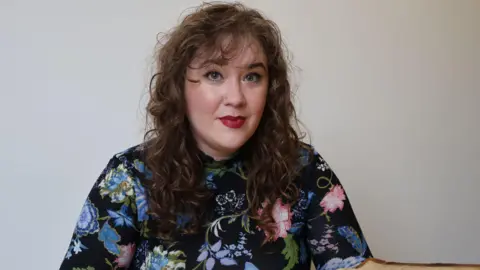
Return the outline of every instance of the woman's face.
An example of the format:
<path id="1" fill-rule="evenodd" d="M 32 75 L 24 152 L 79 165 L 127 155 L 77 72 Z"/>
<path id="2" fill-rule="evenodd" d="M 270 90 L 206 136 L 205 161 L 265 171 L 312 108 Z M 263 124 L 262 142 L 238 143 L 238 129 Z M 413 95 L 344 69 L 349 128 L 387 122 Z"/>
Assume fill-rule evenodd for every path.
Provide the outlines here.
<path id="1" fill-rule="evenodd" d="M 221 63 L 202 58 L 201 54 L 195 58 L 187 69 L 185 85 L 185 93 L 187 108 L 187 114 L 194 137 L 200 150 L 218 160 L 227 158 L 245 144 L 254 133 L 258 126 L 265 106 L 268 87 L 268 79 L 267 60 L 262 48 L 259 43 L 249 39 L 245 46 L 239 46 L 240 50 L 227 62 Z"/>

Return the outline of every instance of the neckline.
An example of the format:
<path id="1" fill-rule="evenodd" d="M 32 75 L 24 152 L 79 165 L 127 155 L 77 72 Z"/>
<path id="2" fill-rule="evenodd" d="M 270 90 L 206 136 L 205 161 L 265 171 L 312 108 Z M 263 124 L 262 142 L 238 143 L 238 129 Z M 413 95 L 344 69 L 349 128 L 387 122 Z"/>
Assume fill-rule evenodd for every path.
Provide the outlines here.
<path id="1" fill-rule="evenodd" d="M 213 157 L 209 155 L 202 151 L 199 151 L 199 156 L 201 160 L 205 167 L 210 168 L 216 168 L 227 167 L 231 166 L 236 162 L 240 160 L 240 151 L 235 152 L 229 157 L 225 159 L 219 160 L 214 159 Z"/>

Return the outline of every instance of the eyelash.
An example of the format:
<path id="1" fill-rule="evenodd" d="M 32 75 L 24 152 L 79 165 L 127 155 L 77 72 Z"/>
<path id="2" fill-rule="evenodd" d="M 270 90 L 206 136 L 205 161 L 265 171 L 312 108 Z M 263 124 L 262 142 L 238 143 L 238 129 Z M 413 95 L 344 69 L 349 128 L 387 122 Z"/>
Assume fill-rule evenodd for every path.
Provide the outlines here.
<path id="1" fill-rule="evenodd" d="M 220 74 L 222 73 L 215 71 L 210 71 L 206 73 L 205 72 L 204 77 L 212 81 L 217 82 L 223 78 L 224 77 Z M 250 82 L 257 83 L 261 81 L 262 77 L 263 76 L 258 73 L 254 72 L 247 74 L 244 79 L 250 76 L 256 76 L 256 80 L 251 81 L 247 81 Z M 222 78 L 218 79 L 213 79 L 210 77 L 214 74 L 218 76 L 222 77 Z"/>
<path id="2" fill-rule="evenodd" d="M 207 72 L 204 76 L 206 78 L 212 81 L 219 81 L 219 79 L 212 79 L 211 76 L 213 74 L 218 74 L 218 76 L 223 77 L 219 72 L 215 71 L 211 71 Z"/>
<path id="3" fill-rule="evenodd" d="M 261 81 L 262 77 L 263 76 L 258 73 L 252 72 L 254 73 L 250 73 L 245 76 L 245 78 L 249 76 L 256 76 L 256 80 L 252 81 L 248 81 L 251 82 L 257 83 Z"/>

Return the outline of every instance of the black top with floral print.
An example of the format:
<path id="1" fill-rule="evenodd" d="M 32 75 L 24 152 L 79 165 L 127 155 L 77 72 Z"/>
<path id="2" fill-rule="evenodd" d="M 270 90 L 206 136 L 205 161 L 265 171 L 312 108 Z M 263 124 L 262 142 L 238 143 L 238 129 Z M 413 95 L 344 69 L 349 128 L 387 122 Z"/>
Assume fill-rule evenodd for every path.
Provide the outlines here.
<path id="1" fill-rule="evenodd" d="M 302 157 L 299 162 L 303 167 L 297 182 L 301 191 L 299 200 L 293 205 L 285 204 L 280 199 L 275 202 L 272 214 L 277 226 L 273 240 L 262 246 L 266 235 L 247 214 L 245 169 L 239 155 L 227 161 L 219 162 L 205 156 L 205 184 L 214 194 L 212 201 L 213 220 L 197 235 L 180 236 L 172 243 L 163 241 L 149 232 L 146 195 L 143 182 L 151 178 L 151 173 L 142 160 L 142 149 L 141 145 L 114 155 L 95 183 L 84 204 L 75 228 L 72 239 L 60 268 L 65 270 L 136 269 L 147 270 L 172 269 L 310 269 L 312 259 L 317 270 L 327 270 L 356 266 L 371 254 L 343 187 L 332 170 L 316 151 L 314 161 L 308 162 L 306 151 L 302 151 Z M 178 225 L 189 221 L 179 214 Z"/>

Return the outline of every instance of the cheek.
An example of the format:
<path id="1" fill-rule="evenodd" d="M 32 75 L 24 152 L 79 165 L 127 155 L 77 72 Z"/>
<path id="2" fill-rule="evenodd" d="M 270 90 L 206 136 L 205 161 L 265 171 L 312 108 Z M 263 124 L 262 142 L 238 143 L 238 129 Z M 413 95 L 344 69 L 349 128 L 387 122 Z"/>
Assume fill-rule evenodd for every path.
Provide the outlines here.
<path id="1" fill-rule="evenodd" d="M 187 113 L 189 117 L 194 119 L 198 118 L 202 115 L 208 115 L 212 116 L 218 107 L 219 99 L 213 95 L 208 91 L 200 86 L 196 86 L 198 87 L 193 87 L 187 88 L 185 94 L 187 109 Z"/>
<path id="2" fill-rule="evenodd" d="M 253 94 L 248 97 L 248 102 L 251 112 L 256 115 L 261 115 L 263 112 L 266 102 L 266 90 L 264 94 L 264 92 L 256 93 Z"/>

